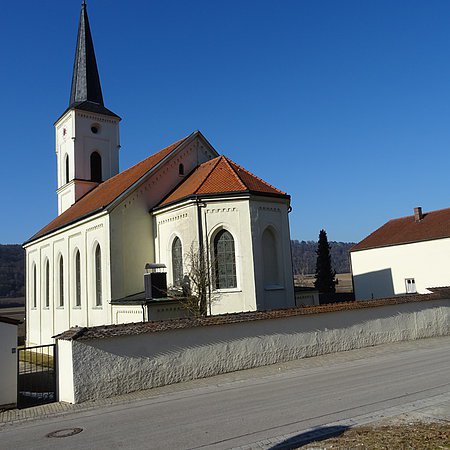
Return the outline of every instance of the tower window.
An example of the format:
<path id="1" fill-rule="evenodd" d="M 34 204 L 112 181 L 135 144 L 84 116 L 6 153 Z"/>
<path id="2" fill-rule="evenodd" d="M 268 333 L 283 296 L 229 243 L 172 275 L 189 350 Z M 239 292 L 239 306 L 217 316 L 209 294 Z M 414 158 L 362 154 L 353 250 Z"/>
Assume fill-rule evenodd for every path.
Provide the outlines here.
<path id="1" fill-rule="evenodd" d="M 91 131 L 93 134 L 97 134 L 99 130 L 97 126 L 93 125 L 92 127 L 91 125 Z"/>
<path id="2" fill-rule="evenodd" d="M 69 157 L 67 154 L 65 157 L 65 183 L 68 183 L 69 181 Z"/>
<path id="3" fill-rule="evenodd" d="M 183 164 L 179 164 L 179 175 L 184 175 L 185 171 L 184 173 L 184 166 Z"/>
<path id="4" fill-rule="evenodd" d="M 97 152 L 93 152 L 90 157 L 91 171 L 91 181 L 97 182 L 101 182 L 102 180 L 102 163 L 100 154 Z"/>

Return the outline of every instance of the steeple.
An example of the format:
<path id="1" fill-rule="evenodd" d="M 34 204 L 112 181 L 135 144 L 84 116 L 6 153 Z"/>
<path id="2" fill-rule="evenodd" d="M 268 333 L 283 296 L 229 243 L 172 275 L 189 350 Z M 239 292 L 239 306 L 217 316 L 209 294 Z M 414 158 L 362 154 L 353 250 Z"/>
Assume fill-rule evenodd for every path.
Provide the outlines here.
<path id="1" fill-rule="evenodd" d="M 87 11 L 87 6 L 84 0 L 82 1 L 76 48 L 72 79 L 69 109 L 74 108 L 115 116 L 116 115 L 104 107 L 101 85 L 97 65 Z"/>

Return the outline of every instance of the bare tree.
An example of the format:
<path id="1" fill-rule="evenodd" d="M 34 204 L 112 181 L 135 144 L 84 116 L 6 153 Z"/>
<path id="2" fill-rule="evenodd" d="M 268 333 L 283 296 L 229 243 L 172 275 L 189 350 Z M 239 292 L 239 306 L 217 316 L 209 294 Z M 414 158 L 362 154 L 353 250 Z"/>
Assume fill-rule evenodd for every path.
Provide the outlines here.
<path id="1" fill-rule="evenodd" d="M 219 298 L 213 287 L 214 270 L 215 266 L 209 255 L 194 242 L 191 246 L 188 252 L 183 255 L 184 267 L 185 271 L 181 285 L 170 289 L 172 293 L 183 298 L 183 305 L 195 316 L 207 316 L 211 311 L 211 304 Z"/>

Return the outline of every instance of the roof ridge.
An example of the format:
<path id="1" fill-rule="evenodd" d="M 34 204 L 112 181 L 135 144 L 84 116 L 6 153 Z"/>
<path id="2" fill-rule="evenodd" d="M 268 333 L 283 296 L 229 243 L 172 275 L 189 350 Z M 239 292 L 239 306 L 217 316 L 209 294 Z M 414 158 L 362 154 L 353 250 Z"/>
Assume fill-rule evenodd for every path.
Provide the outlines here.
<path id="1" fill-rule="evenodd" d="M 249 190 L 249 188 L 241 178 L 235 169 L 230 163 L 230 162 L 232 163 L 231 159 L 230 161 L 226 156 L 223 156 L 223 157 L 227 164 L 230 168 L 232 172 L 239 182 L 243 187 L 245 189 Z"/>
<path id="2" fill-rule="evenodd" d="M 233 164 L 239 168 L 241 170 L 251 176 L 255 178 L 259 181 L 273 189 L 287 196 L 286 192 L 282 191 L 264 180 L 246 169 L 233 161 L 229 158 L 225 157 L 229 163 Z M 237 173 L 235 174 L 239 176 Z"/>
<path id="3" fill-rule="evenodd" d="M 215 168 L 216 168 L 220 161 L 223 157 L 223 155 L 221 155 L 211 160 L 205 162 L 198 166 L 197 169 L 204 165 L 204 164 L 214 162 L 212 161 L 217 160 L 213 165 L 213 166 L 209 172 L 204 178 L 201 182 L 196 188 L 194 192 L 195 193 L 197 193 L 211 175 Z"/>

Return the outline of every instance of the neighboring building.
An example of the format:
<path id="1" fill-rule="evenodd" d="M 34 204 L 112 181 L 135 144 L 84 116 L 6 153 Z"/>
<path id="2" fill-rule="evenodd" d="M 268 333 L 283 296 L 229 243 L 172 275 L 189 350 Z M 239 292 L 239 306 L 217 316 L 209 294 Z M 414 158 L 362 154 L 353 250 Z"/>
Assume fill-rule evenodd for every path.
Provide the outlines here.
<path id="1" fill-rule="evenodd" d="M 81 13 L 69 107 L 55 123 L 56 135 L 58 216 L 26 242 L 27 344 L 42 344 L 51 342 L 53 336 L 73 326 L 88 326 L 143 321 L 142 307 L 131 299 L 139 299 L 143 288 L 144 266 L 150 262 L 167 264 L 169 285 L 180 285 L 186 270 L 185 255 L 192 249 L 204 248 L 214 265 L 212 276 L 216 300 L 211 306 L 211 314 L 289 307 L 294 305 L 288 214 L 290 206 L 290 197 L 252 174 L 217 152 L 198 130 L 119 173 L 119 117 L 104 106 L 103 99 L 86 9 L 84 2 Z"/>
<path id="2" fill-rule="evenodd" d="M 414 209 L 414 215 L 392 220 L 388 222 L 353 247 L 350 252 L 354 289 L 356 300 L 388 297 L 396 295 L 412 294 L 417 293 L 422 294 L 429 293 L 428 288 L 450 286 L 450 208 L 424 213 L 419 207 Z"/>
<path id="3" fill-rule="evenodd" d="M 18 331 L 18 325 L 22 322 L 18 320 L 0 316 L 0 395 L 0 407 L 9 406 L 16 404 L 17 394 L 17 353 Z"/>

